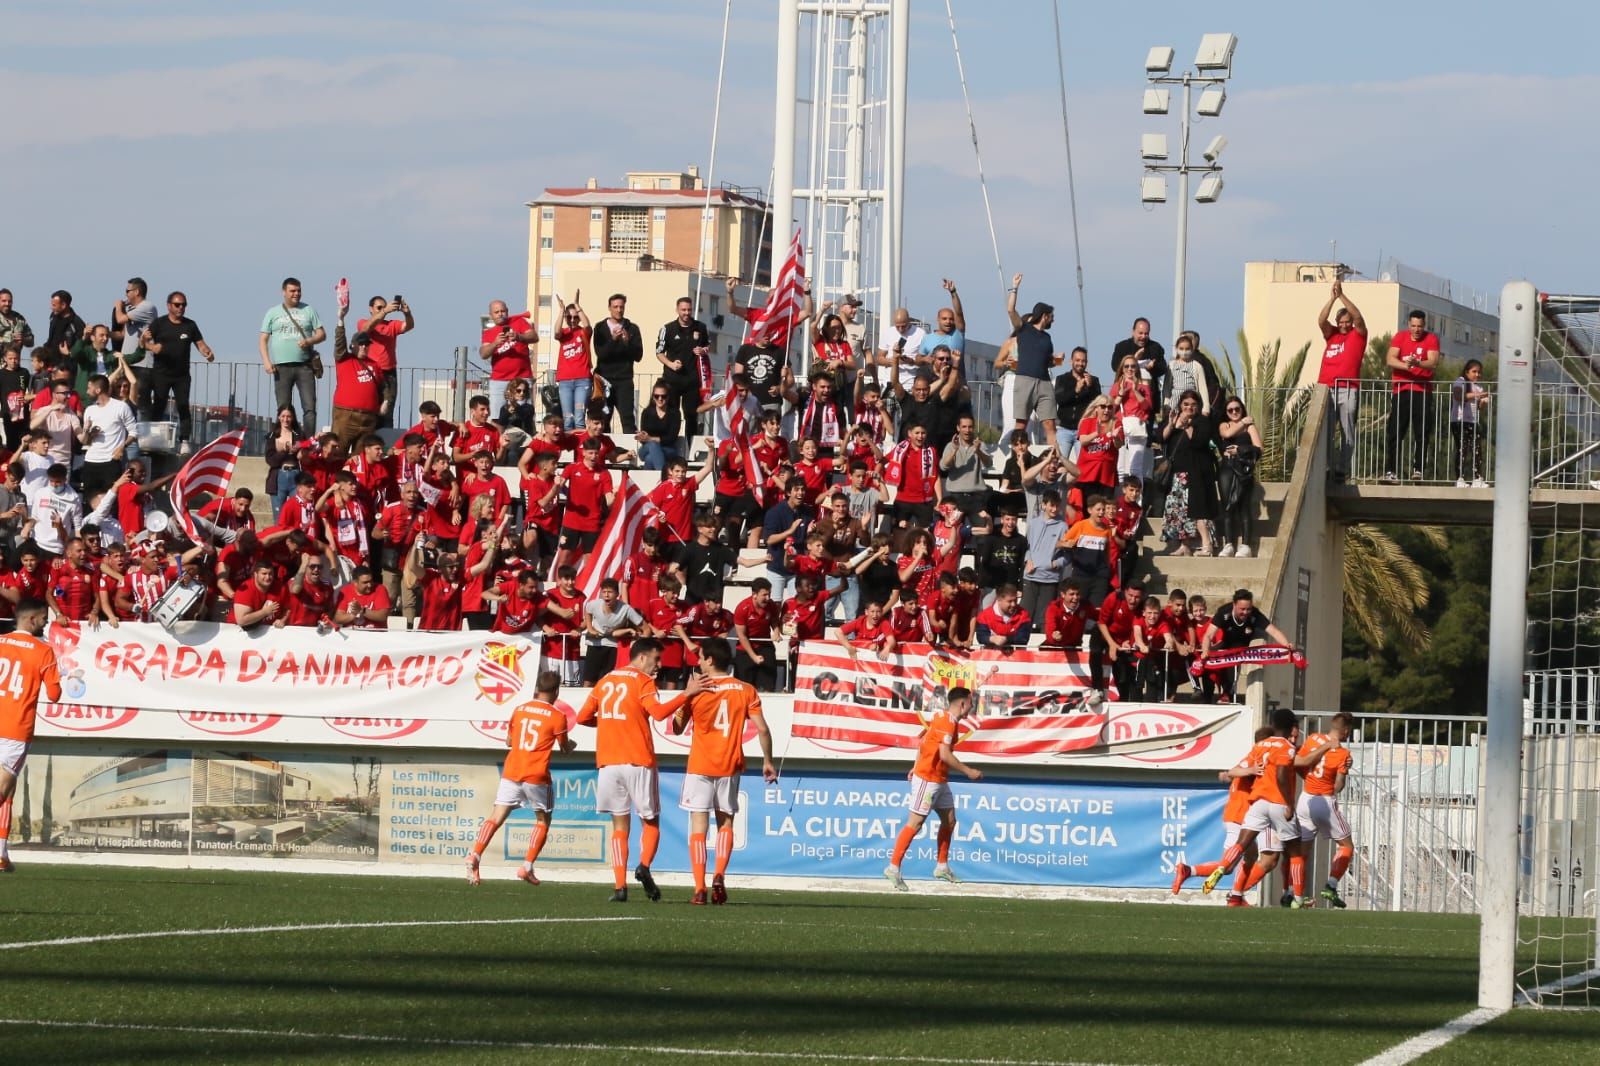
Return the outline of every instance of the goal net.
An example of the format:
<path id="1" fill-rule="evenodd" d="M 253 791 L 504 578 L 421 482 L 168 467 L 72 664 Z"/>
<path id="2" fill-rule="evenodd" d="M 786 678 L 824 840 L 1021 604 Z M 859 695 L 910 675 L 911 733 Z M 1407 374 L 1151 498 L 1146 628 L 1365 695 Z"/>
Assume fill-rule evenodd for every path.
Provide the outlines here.
<path id="1" fill-rule="evenodd" d="M 1600 928 L 1596 921 L 1600 889 L 1600 298 L 1540 295 L 1534 366 L 1526 660 L 1518 835 L 1516 991 L 1518 1002 L 1539 1007 L 1600 1007 Z"/>

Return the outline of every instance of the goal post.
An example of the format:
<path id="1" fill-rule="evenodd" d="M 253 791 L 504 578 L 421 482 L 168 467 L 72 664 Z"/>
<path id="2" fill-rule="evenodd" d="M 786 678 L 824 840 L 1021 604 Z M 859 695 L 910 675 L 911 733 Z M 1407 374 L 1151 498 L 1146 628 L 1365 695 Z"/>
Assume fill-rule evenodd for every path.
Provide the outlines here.
<path id="1" fill-rule="evenodd" d="M 1496 547 L 1491 576 L 1487 690 L 1487 723 L 1481 795 L 1478 865 L 1480 896 L 1479 1007 L 1507 1010 L 1513 1005 L 1517 943 L 1517 892 L 1520 867 L 1519 838 L 1524 675 L 1526 652 L 1527 594 L 1531 539 L 1530 518 L 1534 362 L 1538 345 L 1538 292 L 1530 282 L 1507 283 L 1501 294 L 1494 479 L 1493 525 Z"/>

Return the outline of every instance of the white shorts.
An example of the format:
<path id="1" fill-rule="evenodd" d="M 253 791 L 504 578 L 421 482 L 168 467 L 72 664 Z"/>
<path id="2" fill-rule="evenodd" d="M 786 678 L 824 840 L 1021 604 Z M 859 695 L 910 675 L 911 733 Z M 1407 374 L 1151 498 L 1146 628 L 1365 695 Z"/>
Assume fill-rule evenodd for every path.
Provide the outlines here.
<path id="1" fill-rule="evenodd" d="M 1237 843 L 1241 830 L 1240 824 L 1236 822 L 1228 822 L 1224 821 L 1225 836 L 1224 847 L 1225 851 L 1233 846 Z"/>
<path id="2" fill-rule="evenodd" d="M 553 809 L 553 791 L 550 783 L 520 782 L 502 778 L 499 783 L 494 801 L 496 806 L 509 806 L 549 812 Z"/>
<path id="3" fill-rule="evenodd" d="M 1267 853 L 1283 851 L 1283 842 L 1298 840 L 1299 836 L 1294 820 L 1287 805 L 1261 799 L 1253 802 L 1241 825 L 1244 830 L 1255 830 L 1258 834 L 1257 841 L 1258 851 Z"/>
<path id="4" fill-rule="evenodd" d="M 1351 837 L 1351 831 L 1334 795 L 1302 793 L 1297 802 L 1297 822 L 1300 838 L 1304 840 L 1314 840 L 1319 836 L 1337 841 L 1346 840 Z"/>
<path id="5" fill-rule="evenodd" d="M 912 774 L 910 778 L 911 789 L 908 800 L 908 808 L 912 814 L 925 816 L 934 810 L 950 810 L 955 806 L 952 792 L 947 782 L 933 782 Z"/>
<path id="6" fill-rule="evenodd" d="M 596 792 L 596 812 L 617 815 L 625 815 L 634 811 L 641 819 L 653 819 L 659 815 L 659 777 L 656 767 L 617 764 L 599 768 Z"/>
<path id="7" fill-rule="evenodd" d="M 7 771 L 14 776 L 19 776 L 28 753 L 28 743 L 24 741 L 0 738 L 0 769 Z"/>
<path id="8" fill-rule="evenodd" d="M 693 812 L 717 812 L 735 815 L 739 809 L 739 775 L 716 777 L 695 774 L 685 774 L 679 806 L 683 809 Z"/>

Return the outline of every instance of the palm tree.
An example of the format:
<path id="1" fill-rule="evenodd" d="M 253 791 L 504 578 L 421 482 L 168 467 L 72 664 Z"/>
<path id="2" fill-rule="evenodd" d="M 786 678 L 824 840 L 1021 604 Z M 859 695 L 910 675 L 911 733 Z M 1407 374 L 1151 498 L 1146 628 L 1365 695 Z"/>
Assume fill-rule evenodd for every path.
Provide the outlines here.
<path id="1" fill-rule="evenodd" d="M 1343 603 L 1346 616 L 1369 647 L 1375 649 L 1397 644 L 1424 650 L 1431 643 L 1431 633 L 1416 615 L 1431 599 L 1426 573 L 1393 538 L 1373 524 L 1355 523 L 1346 526 L 1343 559 Z M 1444 551 L 1448 539 L 1439 527 L 1414 527 L 1434 547 Z"/>

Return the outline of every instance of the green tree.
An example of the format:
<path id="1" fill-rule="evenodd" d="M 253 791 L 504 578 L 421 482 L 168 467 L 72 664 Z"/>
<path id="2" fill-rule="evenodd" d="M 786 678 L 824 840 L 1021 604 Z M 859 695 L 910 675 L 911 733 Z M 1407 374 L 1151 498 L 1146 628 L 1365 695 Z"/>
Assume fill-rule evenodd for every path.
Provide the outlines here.
<path id="1" fill-rule="evenodd" d="M 1312 391 L 1298 385 L 1310 347 L 1308 342 L 1286 361 L 1282 359 L 1280 338 L 1253 350 L 1242 327 L 1236 337 L 1239 352 L 1237 377 L 1232 353 L 1223 345 L 1223 361 L 1213 360 L 1226 391 L 1240 396 L 1262 434 L 1263 448 L 1257 467 L 1257 478 L 1263 482 L 1287 480 L 1292 473 L 1293 452 L 1301 431 Z"/>

